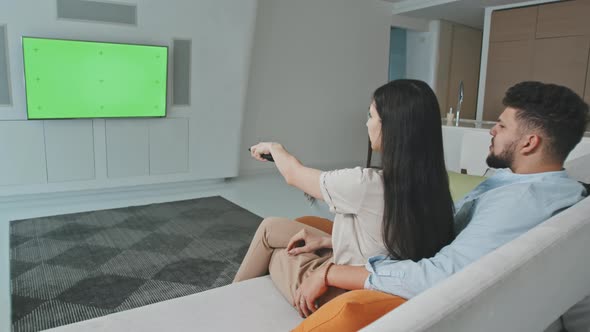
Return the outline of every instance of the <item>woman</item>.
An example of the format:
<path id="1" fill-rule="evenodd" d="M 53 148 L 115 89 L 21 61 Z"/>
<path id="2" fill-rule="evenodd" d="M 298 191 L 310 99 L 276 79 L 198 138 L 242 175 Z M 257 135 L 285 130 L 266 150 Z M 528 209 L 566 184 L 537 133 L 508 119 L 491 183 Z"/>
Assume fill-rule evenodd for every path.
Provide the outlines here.
<path id="1" fill-rule="evenodd" d="M 330 279 L 338 279 L 335 285 L 344 290 L 363 288 L 368 273 L 363 266 L 369 257 L 384 254 L 399 260 L 410 259 L 415 261 L 432 256 L 453 240 L 453 208 L 444 161 L 440 112 L 435 94 L 426 83 L 414 80 L 395 80 L 375 90 L 369 110 L 367 126 L 372 149 L 382 153 L 382 170 L 361 167 L 327 172 L 305 167 L 278 143 L 259 143 L 251 148 L 251 154 L 256 160 L 265 161 L 260 155 L 270 153 L 287 183 L 300 189 L 314 198 L 324 200 L 335 215 L 332 236 L 306 225 L 283 218 L 267 218 L 260 225 L 234 281 L 241 281 L 270 273 L 272 279 L 284 296 L 306 317 L 316 310 L 318 303 L 323 303 L 339 293 L 335 287 L 326 293 Z M 357 267 L 340 274 L 343 265 Z"/>

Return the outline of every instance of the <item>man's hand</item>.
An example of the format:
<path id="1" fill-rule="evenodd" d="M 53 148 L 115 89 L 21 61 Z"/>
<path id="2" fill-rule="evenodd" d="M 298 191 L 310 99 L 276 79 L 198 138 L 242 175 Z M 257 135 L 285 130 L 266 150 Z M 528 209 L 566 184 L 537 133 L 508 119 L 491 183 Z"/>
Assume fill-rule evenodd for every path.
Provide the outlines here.
<path id="1" fill-rule="evenodd" d="M 290 239 L 286 249 L 289 255 L 297 255 L 303 253 L 315 252 L 317 250 L 324 248 L 331 248 L 331 236 L 324 236 L 313 234 L 306 230 L 307 229 L 303 229 L 296 234 Z M 299 246 L 302 242 L 303 246 Z"/>
<path id="2" fill-rule="evenodd" d="M 325 283 L 324 276 L 329 263 L 327 265 L 315 271 L 305 278 L 300 286 L 297 290 L 294 297 L 294 302 L 293 304 L 299 312 L 299 313 L 303 318 L 307 317 L 317 310 L 316 301 L 321 296 L 328 290 L 328 286 Z"/>

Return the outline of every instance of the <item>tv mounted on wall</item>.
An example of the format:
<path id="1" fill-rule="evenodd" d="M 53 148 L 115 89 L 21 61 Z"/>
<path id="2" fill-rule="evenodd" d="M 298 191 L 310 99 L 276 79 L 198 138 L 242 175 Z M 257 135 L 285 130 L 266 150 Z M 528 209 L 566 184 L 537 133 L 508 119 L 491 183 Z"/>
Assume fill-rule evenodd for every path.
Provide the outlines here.
<path id="1" fill-rule="evenodd" d="M 22 37 L 27 113 L 28 119 L 121 118 L 148 117 L 166 117 L 168 50 L 167 46 L 145 45 L 54 39 L 30 37 Z"/>

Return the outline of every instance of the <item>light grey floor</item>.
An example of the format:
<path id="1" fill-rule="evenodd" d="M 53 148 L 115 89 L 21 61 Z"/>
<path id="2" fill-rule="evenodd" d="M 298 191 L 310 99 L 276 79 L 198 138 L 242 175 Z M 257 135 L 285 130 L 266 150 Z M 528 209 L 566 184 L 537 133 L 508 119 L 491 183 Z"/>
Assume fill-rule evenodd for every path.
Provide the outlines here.
<path id="1" fill-rule="evenodd" d="M 0 331 L 10 331 L 10 301 L 8 220 L 20 219 L 121 207 L 219 195 L 252 212 L 262 217 L 277 216 L 292 218 L 307 215 L 313 215 L 333 219 L 333 216 L 323 202 L 317 201 L 312 207 L 301 191 L 287 185 L 277 172 L 253 175 L 222 181 L 193 186 L 180 192 L 169 189 L 175 185 L 158 193 L 149 195 L 131 194 L 124 192 L 103 193 L 95 195 L 89 195 L 84 199 L 78 195 L 58 194 L 51 197 L 43 196 L 35 196 L 3 202 L 0 207 Z M 178 187 L 185 186 L 179 183 Z"/>

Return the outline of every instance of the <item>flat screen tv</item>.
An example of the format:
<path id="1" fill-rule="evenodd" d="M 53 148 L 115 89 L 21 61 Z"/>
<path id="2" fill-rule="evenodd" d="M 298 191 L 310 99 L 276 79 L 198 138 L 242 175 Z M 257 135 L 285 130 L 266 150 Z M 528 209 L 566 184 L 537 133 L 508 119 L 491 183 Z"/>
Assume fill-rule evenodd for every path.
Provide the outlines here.
<path id="1" fill-rule="evenodd" d="M 22 37 L 27 113 L 28 119 L 120 118 L 147 117 L 166 117 L 167 70 L 168 52 L 167 46 L 144 45 L 25 37 Z"/>

